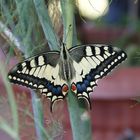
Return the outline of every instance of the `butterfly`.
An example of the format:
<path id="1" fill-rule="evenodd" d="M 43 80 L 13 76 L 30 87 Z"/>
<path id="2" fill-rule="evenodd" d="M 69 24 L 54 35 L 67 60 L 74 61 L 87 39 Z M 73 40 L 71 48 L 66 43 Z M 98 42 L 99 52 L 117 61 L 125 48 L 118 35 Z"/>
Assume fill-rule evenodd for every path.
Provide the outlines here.
<path id="1" fill-rule="evenodd" d="M 68 49 L 64 43 L 59 50 L 61 51 L 53 51 L 47 52 L 37 56 L 31 57 L 22 62 L 18 64 L 8 73 L 8 77 L 10 82 L 28 87 L 34 89 L 38 89 L 42 92 L 40 93 L 45 96 L 51 100 L 51 106 L 50 104 L 51 111 L 53 105 L 57 100 L 64 99 L 70 90 L 75 94 L 78 99 L 83 98 L 87 101 L 90 106 L 91 106 L 89 95 L 90 92 L 92 92 L 94 87 L 97 86 L 97 80 L 101 78 L 106 75 L 119 64 L 126 59 L 127 56 L 125 52 L 117 48 L 110 46 L 111 45 L 98 44 L 78 45 Z"/>

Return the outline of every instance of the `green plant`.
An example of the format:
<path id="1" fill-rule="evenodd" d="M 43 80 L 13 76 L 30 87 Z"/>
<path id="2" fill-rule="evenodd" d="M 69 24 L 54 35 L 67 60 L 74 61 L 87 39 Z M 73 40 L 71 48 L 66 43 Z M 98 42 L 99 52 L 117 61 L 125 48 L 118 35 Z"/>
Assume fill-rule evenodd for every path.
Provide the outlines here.
<path id="1" fill-rule="evenodd" d="M 38 51 L 41 52 L 45 50 L 46 40 L 48 41 L 49 47 L 52 50 L 59 50 L 60 43 L 58 37 L 53 29 L 52 21 L 51 20 L 44 0 L 11 0 L 9 1 L 1 0 L 0 6 L 1 8 L 0 12 L 1 16 L 0 20 L 1 24 L 0 25 L 1 33 L 12 48 L 17 50 L 18 49 L 23 53 L 26 58 L 34 54 L 37 54 Z M 88 113 L 84 105 L 81 109 L 73 93 L 69 92 L 67 101 L 68 103 L 68 107 L 70 115 L 71 127 L 72 125 L 73 139 L 76 140 L 91 140 L 91 127 L 90 118 Z M 67 45 L 68 49 L 69 48 L 77 43 L 76 34 L 75 22 L 74 17 L 74 12 L 75 0 L 61 0 L 62 16 L 63 20 L 64 32 L 63 40 Z M 34 115 L 34 119 L 36 130 L 37 137 L 39 140 L 43 140 L 47 139 L 51 140 L 53 138 L 45 128 L 44 125 L 44 119 L 41 101 L 36 95 L 36 94 L 32 89 L 31 91 L 32 103 Z M 15 129 L 16 135 L 16 139 L 19 139 L 18 128 L 16 125 Z M 15 122 L 18 126 L 18 117 L 15 117 Z M 14 116 L 17 109 L 14 107 L 14 112 Z M 15 103 L 15 99 L 12 99 L 12 102 Z M 9 133 L 11 136 L 15 133 Z M 4 130 L 9 130 L 8 127 Z M 7 85 L 7 83 L 4 84 Z M 20 54 L 19 55 L 21 58 Z"/>

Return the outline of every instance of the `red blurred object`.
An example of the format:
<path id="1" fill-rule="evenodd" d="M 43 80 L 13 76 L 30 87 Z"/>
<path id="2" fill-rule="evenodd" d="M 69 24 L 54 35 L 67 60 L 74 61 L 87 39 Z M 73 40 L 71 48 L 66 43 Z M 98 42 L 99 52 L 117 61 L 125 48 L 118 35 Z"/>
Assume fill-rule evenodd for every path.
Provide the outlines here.
<path id="1" fill-rule="evenodd" d="M 100 80 L 99 79 L 98 86 L 95 90 L 91 95 L 94 99 L 104 99 L 111 100 L 115 99 L 119 100 L 128 99 L 140 96 L 140 79 L 138 75 L 140 74 L 140 68 L 136 67 L 134 68 L 122 68 L 114 71 L 108 75 L 104 78 Z"/>
<path id="2" fill-rule="evenodd" d="M 139 47 L 140 41 L 140 33 L 138 32 L 134 32 L 127 28 L 121 27 L 109 27 L 111 26 L 107 27 L 97 27 L 90 23 L 85 23 L 87 24 L 82 24 L 82 25 L 78 27 L 78 31 L 80 39 L 82 42 L 82 43 L 86 44 L 90 44 L 90 43 L 92 44 L 97 43 L 102 44 L 106 44 L 113 45 L 111 44 L 115 43 L 119 41 L 122 41 L 123 39 L 127 39 L 127 41 L 125 41 L 123 45 L 124 45 L 125 48 L 128 44 L 138 44 Z"/>

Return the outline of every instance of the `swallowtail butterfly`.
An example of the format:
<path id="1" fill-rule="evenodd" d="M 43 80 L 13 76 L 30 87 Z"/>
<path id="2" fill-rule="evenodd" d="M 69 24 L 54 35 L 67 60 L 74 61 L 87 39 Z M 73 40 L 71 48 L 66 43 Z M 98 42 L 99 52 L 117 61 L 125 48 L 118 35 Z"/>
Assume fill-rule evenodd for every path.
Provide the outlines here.
<path id="1" fill-rule="evenodd" d="M 90 106 L 89 93 L 93 91 L 93 87 L 97 86 L 97 80 L 108 74 L 113 68 L 126 59 L 126 53 L 119 49 L 112 47 L 108 45 L 100 44 L 78 45 L 69 49 L 63 44 L 60 51 L 52 51 L 48 52 L 29 58 L 22 62 L 18 64 L 9 72 L 8 77 L 11 83 L 19 84 L 33 89 L 40 89 L 41 93 L 51 100 L 51 109 L 54 102 L 60 99 L 63 99 L 67 94 L 70 89 L 78 98 L 82 98 L 86 99 Z"/>

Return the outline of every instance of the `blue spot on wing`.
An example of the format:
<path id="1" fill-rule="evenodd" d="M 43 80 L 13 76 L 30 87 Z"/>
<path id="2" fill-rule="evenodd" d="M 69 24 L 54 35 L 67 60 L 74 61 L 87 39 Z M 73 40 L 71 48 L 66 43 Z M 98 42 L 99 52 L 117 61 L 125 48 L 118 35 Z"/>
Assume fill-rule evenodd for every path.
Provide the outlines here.
<path id="1" fill-rule="evenodd" d="M 50 83 L 48 83 L 47 86 L 48 90 L 51 91 L 52 91 L 53 87 L 54 86 Z"/>
<path id="2" fill-rule="evenodd" d="M 52 88 L 52 93 L 54 94 L 58 94 L 57 88 L 55 87 Z"/>
<path id="3" fill-rule="evenodd" d="M 86 91 L 87 87 L 84 83 L 81 85 L 83 91 Z"/>
<path id="4" fill-rule="evenodd" d="M 60 86 L 57 87 L 58 94 L 61 94 L 62 90 Z"/>
<path id="5" fill-rule="evenodd" d="M 77 92 L 79 93 L 83 92 L 83 91 L 80 84 L 77 84 Z"/>
<path id="6" fill-rule="evenodd" d="M 52 83 L 49 82 L 51 81 L 48 81 L 46 86 L 48 90 L 48 92 L 52 92 L 53 95 L 59 96 L 63 96 L 62 91 L 62 87 L 59 85 L 55 85 Z"/>
<path id="7" fill-rule="evenodd" d="M 89 81 L 93 80 L 92 79 L 91 75 L 89 74 L 87 75 L 86 75 L 85 79 Z"/>
<path id="8" fill-rule="evenodd" d="M 54 86 L 52 90 L 52 93 L 59 96 L 60 94 L 61 96 L 62 92 L 61 86 Z"/>
<path id="9" fill-rule="evenodd" d="M 82 82 L 77 82 L 76 87 L 77 85 L 77 93 L 87 92 L 87 88 L 90 87 L 90 82 L 94 81 L 94 77 L 95 73 L 92 69 L 90 72 L 91 73 L 88 73 L 85 77 Z"/>
<path id="10" fill-rule="evenodd" d="M 84 80 L 84 84 L 87 86 L 91 85 L 89 84 L 91 83 L 87 80 Z"/>

